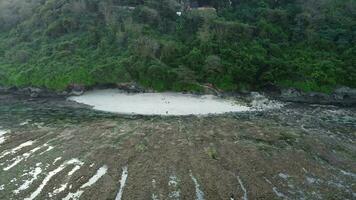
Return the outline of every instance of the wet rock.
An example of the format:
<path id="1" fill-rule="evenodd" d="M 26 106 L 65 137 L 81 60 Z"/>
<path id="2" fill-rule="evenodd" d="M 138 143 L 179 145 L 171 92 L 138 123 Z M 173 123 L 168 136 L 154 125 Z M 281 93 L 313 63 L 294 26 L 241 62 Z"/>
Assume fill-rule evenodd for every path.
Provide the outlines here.
<path id="1" fill-rule="evenodd" d="M 7 87 L 0 86 L 0 94 L 7 94 Z"/>
<path id="2" fill-rule="evenodd" d="M 30 95 L 32 98 L 39 97 L 42 92 L 43 94 L 43 90 L 39 88 L 35 88 L 31 87 L 29 89 Z"/>
<path id="3" fill-rule="evenodd" d="M 85 87 L 84 85 L 76 84 L 71 84 L 70 86 L 69 84 L 67 91 L 69 91 L 69 95 L 78 96 L 82 95 L 85 91 Z"/>
<path id="4" fill-rule="evenodd" d="M 326 104 L 333 103 L 332 100 L 329 95 L 323 93 L 317 92 L 309 92 L 311 93 L 307 93 L 302 97 L 304 98 L 306 103 L 311 103 Z"/>
<path id="5" fill-rule="evenodd" d="M 267 83 L 261 87 L 262 91 L 269 93 L 280 95 L 281 93 L 282 92 L 280 87 L 272 83 Z"/>
<path id="6" fill-rule="evenodd" d="M 356 100 L 356 89 L 354 89 L 347 87 L 341 87 L 337 89 L 333 92 L 332 96 L 333 94 L 334 99 L 339 100 L 348 100 L 352 99 Z"/>
<path id="7" fill-rule="evenodd" d="M 14 87 L 0 87 L 0 93 L 7 94 L 14 93 L 18 91 L 18 88 L 13 86 Z"/>
<path id="8" fill-rule="evenodd" d="M 221 93 L 223 92 L 220 91 L 211 84 L 209 82 L 208 84 L 200 85 L 203 89 L 203 94 L 213 95 L 217 96 L 221 96 Z"/>
<path id="9" fill-rule="evenodd" d="M 61 91 L 63 92 L 57 92 L 56 94 L 59 96 L 68 96 L 69 94 L 69 92 L 65 91 Z"/>
<path id="10" fill-rule="evenodd" d="M 336 90 L 332 94 L 328 94 L 317 92 L 303 92 L 299 90 L 293 88 L 287 89 L 282 90 L 281 95 L 277 98 L 283 101 L 294 102 L 312 104 L 336 105 L 349 106 L 356 105 L 356 89 L 352 89 L 347 87 L 343 87 Z"/>
<path id="11" fill-rule="evenodd" d="M 53 91 L 46 89 L 42 88 L 30 87 L 21 88 L 13 87 L 0 87 L 0 94 L 9 94 L 22 96 L 34 98 L 39 98 L 54 97 L 67 96 L 63 94 L 61 93 L 57 93 Z"/>
<path id="12" fill-rule="evenodd" d="M 302 92 L 299 90 L 294 88 L 291 88 L 287 89 L 283 89 L 281 92 L 281 97 L 284 98 L 297 98 L 302 96 Z"/>
<path id="13" fill-rule="evenodd" d="M 0 94 L 4 94 L 7 93 L 7 89 L 9 88 L 1 86 L 0 87 Z"/>
<path id="14" fill-rule="evenodd" d="M 16 91 L 15 93 L 19 95 L 24 95 L 29 96 L 33 98 L 34 98 L 38 97 L 42 95 L 43 96 L 48 96 L 43 94 L 47 93 L 43 90 L 39 88 L 31 87 L 24 87 L 26 88 L 21 88 Z"/>
<path id="15" fill-rule="evenodd" d="M 268 99 L 266 96 L 257 92 L 251 92 L 250 96 L 246 98 L 251 102 L 249 104 L 253 109 L 260 110 L 277 109 L 281 109 L 279 108 L 283 107 L 283 104 L 277 101 Z"/>
<path id="16" fill-rule="evenodd" d="M 70 92 L 69 95 L 72 96 L 79 96 L 83 94 L 85 92 L 83 90 L 79 91 L 76 91 L 74 90 Z"/>
<path id="17" fill-rule="evenodd" d="M 126 92 L 131 93 L 141 93 L 145 92 L 145 89 L 136 83 L 118 83 L 117 86 L 117 88 Z"/>

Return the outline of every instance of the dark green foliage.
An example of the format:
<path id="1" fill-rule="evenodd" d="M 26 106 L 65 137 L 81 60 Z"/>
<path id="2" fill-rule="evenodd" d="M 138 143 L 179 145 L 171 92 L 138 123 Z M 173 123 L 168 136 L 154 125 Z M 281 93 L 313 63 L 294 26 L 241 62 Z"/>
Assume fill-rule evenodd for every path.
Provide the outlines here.
<path id="1" fill-rule="evenodd" d="M 353 0 L 321 0 L 309 1 L 287 0 L 234 0 L 230 1 L 226 0 L 199 0 L 197 5 L 205 8 L 189 9 L 193 4 L 187 0 L 151 0 L 147 1 L 135 0 L 27 0 L 5 0 L 0 2 L 0 85 L 32 86 L 63 90 L 71 84 L 82 84 L 88 86 L 135 81 L 147 87 L 161 91 L 166 90 L 177 90 L 182 91 L 201 90 L 201 84 L 209 83 L 223 90 L 233 90 L 256 89 L 270 83 L 286 87 L 295 87 L 308 91 L 318 91 L 329 92 L 335 87 L 341 85 L 356 87 L 356 5 Z M 181 16 L 176 15 L 178 11 L 183 12 Z"/>

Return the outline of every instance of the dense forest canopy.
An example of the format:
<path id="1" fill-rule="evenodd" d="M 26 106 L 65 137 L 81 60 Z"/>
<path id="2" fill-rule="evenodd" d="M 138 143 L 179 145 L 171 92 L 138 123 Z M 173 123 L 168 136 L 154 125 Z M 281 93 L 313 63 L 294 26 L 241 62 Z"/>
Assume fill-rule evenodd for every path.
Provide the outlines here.
<path id="1" fill-rule="evenodd" d="M 340 85 L 356 87 L 356 0 L 172 0 L 0 0 L 0 85 L 44 87 L 60 91 L 71 84 L 81 84 L 88 86 L 135 81 L 147 87 L 159 90 L 200 90 L 200 85 L 209 83 L 223 90 L 240 90 L 257 89 L 270 84 L 286 87 L 294 87 L 309 91 L 320 91 L 327 92 Z"/>

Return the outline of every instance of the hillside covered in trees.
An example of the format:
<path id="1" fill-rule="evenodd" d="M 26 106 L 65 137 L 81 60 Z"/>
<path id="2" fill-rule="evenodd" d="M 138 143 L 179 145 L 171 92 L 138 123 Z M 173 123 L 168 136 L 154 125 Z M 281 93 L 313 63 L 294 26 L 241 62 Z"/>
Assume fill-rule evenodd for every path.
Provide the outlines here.
<path id="1" fill-rule="evenodd" d="M 71 84 L 80 84 L 88 86 L 126 82 L 137 82 L 146 87 L 160 91 L 165 90 L 200 90 L 200 85 L 209 83 L 224 91 L 257 89 L 270 84 L 286 87 L 294 87 L 309 91 L 318 91 L 327 92 L 340 85 L 356 87 L 356 1 L 352 0 L 202 0 L 198 1 L 178 0 L 3 0 L 0 3 L 0 85 L 24 87 L 28 86 L 43 87 L 55 90 L 63 90 Z"/>

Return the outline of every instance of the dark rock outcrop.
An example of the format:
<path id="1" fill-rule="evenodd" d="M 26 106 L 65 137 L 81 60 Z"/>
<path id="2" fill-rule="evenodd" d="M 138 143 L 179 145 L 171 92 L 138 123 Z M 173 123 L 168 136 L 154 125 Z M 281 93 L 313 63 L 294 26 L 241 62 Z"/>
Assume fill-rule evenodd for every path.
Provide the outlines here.
<path id="1" fill-rule="evenodd" d="M 303 92 L 297 89 L 292 88 L 286 89 L 281 90 L 281 95 L 277 98 L 283 101 L 284 101 L 313 104 L 323 104 L 334 105 L 351 106 L 356 105 L 356 89 L 354 89 L 346 87 L 342 87 L 337 89 L 333 92 L 334 93 L 328 94 L 316 92 Z"/>
<path id="2" fill-rule="evenodd" d="M 267 96 L 281 101 L 311 104 L 337 105 L 346 106 L 356 106 L 356 90 L 348 87 L 340 87 L 330 94 L 315 92 L 304 92 L 295 88 L 281 89 L 273 86 L 273 89 L 269 88 L 264 88 L 264 92 Z M 42 88 L 28 87 L 23 88 L 11 87 L 6 87 L 0 86 L 0 94 L 11 94 L 28 96 L 32 98 L 61 97 L 82 95 L 87 89 L 84 85 L 76 84 L 70 84 L 66 91 L 57 92 Z M 155 92 L 145 88 L 136 83 L 121 83 L 119 84 L 107 85 L 99 87 L 94 87 L 90 89 L 105 89 L 112 88 L 119 89 L 125 92 L 132 93 Z M 210 94 L 224 97 L 228 97 L 232 96 L 237 98 L 250 96 L 250 92 L 224 92 L 219 90 L 211 85 L 200 85 L 204 90 L 203 92 L 197 94 Z"/>
<path id="3" fill-rule="evenodd" d="M 0 87 L 0 94 L 10 94 L 23 96 L 27 96 L 33 98 L 38 98 L 57 97 L 63 97 L 71 95 L 78 95 L 82 94 L 85 90 L 78 88 L 68 89 L 67 91 L 63 91 L 59 92 L 54 91 L 43 88 L 29 87 L 20 88 L 14 87 Z"/>
<path id="4" fill-rule="evenodd" d="M 334 99 L 343 100 L 356 100 L 356 89 L 354 89 L 347 87 L 341 87 L 337 89 L 333 92 L 333 95 Z"/>
<path id="5" fill-rule="evenodd" d="M 141 93 L 146 92 L 145 88 L 142 87 L 136 83 L 118 83 L 117 85 L 117 89 L 119 89 L 129 93 Z"/>
<path id="6" fill-rule="evenodd" d="M 85 91 L 85 86 L 80 84 L 72 84 L 68 86 L 67 90 L 68 94 L 74 96 L 78 96 L 82 95 Z"/>

